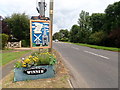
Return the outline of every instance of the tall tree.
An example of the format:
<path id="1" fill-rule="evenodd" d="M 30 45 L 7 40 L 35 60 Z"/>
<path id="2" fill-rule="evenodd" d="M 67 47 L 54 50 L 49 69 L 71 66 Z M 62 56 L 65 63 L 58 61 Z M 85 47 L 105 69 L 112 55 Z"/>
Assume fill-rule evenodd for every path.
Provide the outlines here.
<path id="1" fill-rule="evenodd" d="M 82 38 L 80 38 L 80 42 L 87 43 L 88 39 L 89 36 L 91 32 L 90 19 L 89 13 L 82 10 L 79 16 L 78 23 L 80 28 L 79 32 L 79 36 Z"/>
<path id="2" fill-rule="evenodd" d="M 93 33 L 103 30 L 103 28 L 105 21 L 105 14 L 103 13 L 93 13 L 90 17 L 90 24 L 92 28 L 92 33 Z"/>
<path id="3" fill-rule="evenodd" d="M 59 32 L 55 32 L 57 33 L 54 33 L 53 38 L 53 40 L 57 39 L 60 40 L 60 36 Z"/>
<path id="4" fill-rule="evenodd" d="M 106 17 L 105 16 L 106 21 L 104 26 L 104 30 L 108 33 L 108 36 L 106 40 L 107 44 L 106 42 L 106 45 L 109 46 L 115 47 L 113 46 L 118 47 L 120 47 L 119 43 L 120 45 L 120 38 L 119 40 L 120 36 L 120 33 L 119 35 L 120 29 L 120 0 L 119 2 L 115 2 L 114 4 L 107 5 L 109 6 L 105 9 Z"/>
<path id="5" fill-rule="evenodd" d="M 67 38 L 68 40 L 69 36 L 69 31 L 66 29 L 62 29 L 59 31 L 60 39 L 66 39 Z"/>
<path id="6" fill-rule="evenodd" d="M 109 33 L 113 30 L 120 28 L 120 1 L 118 2 L 113 3 L 115 4 L 110 4 L 105 10 L 106 16 L 106 20 L 105 27 L 104 27 L 107 32 Z"/>
<path id="7" fill-rule="evenodd" d="M 26 14 L 25 16 L 25 13 L 21 14 L 17 13 L 18 14 L 14 13 L 11 17 L 7 17 L 5 21 L 7 22 L 13 36 L 13 37 L 18 39 L 19 40 L 24 40 L 29 39 L 29 18 Z"/>
<path id="8" fill-rule="evenodd" d="M 77 25 L 73 25 L 70 31 L 70 41 L 75 43 L 79 42 L 79 38 L 80 39 L 78 32 L 79 34 L 80 27 Z"/>
<path id="9" fill-rule="evenodd" d="M 10 35 L 11 32 L 8 26 L 7 22 L 5 22 L 4 18 L 2 21 L 2 33 L 9 35 Z"/>

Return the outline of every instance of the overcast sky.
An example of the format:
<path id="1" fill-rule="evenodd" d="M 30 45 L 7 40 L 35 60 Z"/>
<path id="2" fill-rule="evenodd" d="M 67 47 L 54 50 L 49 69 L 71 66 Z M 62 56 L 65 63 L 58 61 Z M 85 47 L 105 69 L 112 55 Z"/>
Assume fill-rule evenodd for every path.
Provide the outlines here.
<path id="1" fill-rule="evenodd" d="M 120 0 L 54 0 L 54 23 L 53 30 L 54 32 L 58 32 L 61 29 L 66 29 L 71 30 L 69 29 L 73 26 L 71 25 L 77 24 L 77 23 L 81 10 L 83 10 L 90 13 L 90 14 L 95 13 L 104 13 L 104 11 L 109 4 L 113 4 L 115 2 Z M 0 3 L 0 15 L 4 17 L 9 16 L 11 16 L 11 14 L 16 13 L 21 13 L 25 12 L 27 15 L 32 16 L 37 16 L 39 15 L 36 10 L 37 2 L 37 1 L 41 1 L 39 0 L 1 0 Z M 49 1 L 51 0 L 46 0 L 47 5 L 46 16 L 49 17 Z"/>

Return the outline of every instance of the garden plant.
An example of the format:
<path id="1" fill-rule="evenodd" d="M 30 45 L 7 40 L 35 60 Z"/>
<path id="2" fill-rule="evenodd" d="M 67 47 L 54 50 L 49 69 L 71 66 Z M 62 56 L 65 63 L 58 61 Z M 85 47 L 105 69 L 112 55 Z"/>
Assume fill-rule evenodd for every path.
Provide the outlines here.
<path id="1" fill-rule="evenodd" d="M 25 59 L 26 58 L 22 58 L 22 60 L 16 62 L 15 64 L 15 68 L 19 68 L 24 67 L 25 68 L 29 68 L 33 66 L 47 65 L 52 65 L 56 64 L 57 60 L 56 62 L 56 56 L 48 52 L 42 53 L 34 52 L 36 53 L 32 53 L 29 57 Z"/>

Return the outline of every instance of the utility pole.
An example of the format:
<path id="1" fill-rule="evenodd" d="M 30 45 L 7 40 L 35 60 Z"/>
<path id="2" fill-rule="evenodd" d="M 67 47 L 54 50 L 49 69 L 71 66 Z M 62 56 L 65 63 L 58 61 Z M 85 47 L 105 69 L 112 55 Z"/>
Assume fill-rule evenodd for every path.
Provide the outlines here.
<path id="1" fill-rule="evenodd" d="M 53 8 L 54 0 L 50 0 L 50 9 L 49 13 L 51 24 L 50 23 L 51 27 L 50 25 L 51 33 L 51 48 L 49 48 L 49 52 L 52 52 L 52 39 L 53 27 Z"/>

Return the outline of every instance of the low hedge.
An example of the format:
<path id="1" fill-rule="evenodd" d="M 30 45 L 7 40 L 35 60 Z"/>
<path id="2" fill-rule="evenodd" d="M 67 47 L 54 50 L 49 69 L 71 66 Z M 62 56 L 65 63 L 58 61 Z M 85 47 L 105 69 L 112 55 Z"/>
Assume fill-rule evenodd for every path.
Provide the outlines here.
<path id="1" fill-rule="evenodd" d="M 5 49 L 6 44 L 7 44 L 9 36 L 5 34 L 0 34 L 0 43 L 1 41 L 0 45 L 0 49 Z"/>

